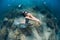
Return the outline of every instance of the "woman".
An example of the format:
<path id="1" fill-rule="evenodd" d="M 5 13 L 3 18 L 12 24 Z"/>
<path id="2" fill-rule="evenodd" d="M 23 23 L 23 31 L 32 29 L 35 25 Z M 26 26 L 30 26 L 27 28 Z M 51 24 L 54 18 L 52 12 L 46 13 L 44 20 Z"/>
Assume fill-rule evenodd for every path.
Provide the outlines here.
<path id="1" fill-rule="evenodd" d="M 25 23 L 28 23 L 30 19 L 31 20 L 37 22 L 39 24 L 40 24 L 40 20 L 35 17 L 30 13 L 26 12 L 24 12 L 22 13 L 26 20 Z"/>

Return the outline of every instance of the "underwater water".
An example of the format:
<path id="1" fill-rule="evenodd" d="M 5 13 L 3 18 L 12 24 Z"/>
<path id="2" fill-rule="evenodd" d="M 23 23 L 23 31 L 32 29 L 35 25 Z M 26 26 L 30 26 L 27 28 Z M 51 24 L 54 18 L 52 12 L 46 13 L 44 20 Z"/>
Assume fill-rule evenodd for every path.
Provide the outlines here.
<path id="1" fill-rule="evenodd" d="M 59 9 L 60 11 L 60 1 L 58 0 L 23 0 L 25 1 L 21 0 L 0 0 L 0 19 L 3 15 L 1 14 L 2 12 L 5 16 L 5 11 L 8 10 L 14 6 L 17 7 L 15 6 L 21 5 L 19 4 L 26 6 L 22 8 L 24 8 L 37 6 L 39 7 L 44 4 L 46 6 L 48 6 L 46 7 L 50 10 L 52 10 L 54 16 L 55 16 L 60 19 L 60 14 L 59 16 L 60 12 Z"/>
<path id="2" fill-rule="evenodd" d="M 1 2 L 0 6 L 1 4 L 0 9 L 0 16 L 1 14 L 0 19 L 1 19 L 0 24 L 0 40 L 59 40 L 60 38 L 60 26 L 59 28 L 60 24 L 59 23 L 60 21 L 58 20 L 60 16 L 59 15 L 60 11 L 58 10 L 60 10 L 58 6 L 60 6 L 59 3 L 59 1 L 55 0 L 1 0 Z M 19 27 L 21 26 L 16 24 L 20 24 L 18 23 L 20 22 L 24 19 L 21 17 L 19 16 L 21 16 L 20 13 L 21 11 L 25 11 L 29 12 L 33 15 L 40 20 L 41 23 L 38 25 L 37 25 L 32 21 L 29 22 L 33 24 L 34 25 L 30 26 L 32 28 L 27 28 L 26 32 L 25 30 L 20 30 Z M 14 25 L 15 23 L 16 25 Z"/>

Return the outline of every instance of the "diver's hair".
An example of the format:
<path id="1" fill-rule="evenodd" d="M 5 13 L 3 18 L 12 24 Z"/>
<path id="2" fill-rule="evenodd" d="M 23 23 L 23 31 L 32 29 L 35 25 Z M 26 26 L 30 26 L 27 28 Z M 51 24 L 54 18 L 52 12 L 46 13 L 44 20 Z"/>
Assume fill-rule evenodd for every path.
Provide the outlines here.
<path id="1" fill-rule="evenodd" d="M 29 13 L 28 12 L 24 12 L 26 11 L 22 12 L 22 16 L 27 17 L 25 16 Z"/>

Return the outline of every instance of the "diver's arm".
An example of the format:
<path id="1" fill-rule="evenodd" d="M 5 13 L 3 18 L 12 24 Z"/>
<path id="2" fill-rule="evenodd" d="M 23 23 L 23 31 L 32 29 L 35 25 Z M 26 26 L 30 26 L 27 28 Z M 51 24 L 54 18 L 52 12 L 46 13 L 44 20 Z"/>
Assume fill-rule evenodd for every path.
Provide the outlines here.
<path id="1" fill-rule="evenodd" d="M 31 13 L 28 13 L 26 17 L 25 18 L 35 21 L 40 21 L 38 19 L 34 17 Z"/>
<path id="2" fill-rule="evenodd" d="M 33 21 L 38 22 L 40 25 L 40 23 L 39 19 L 27 17 L 24 18 L 26 18 Z"/>
<path id="3" fill-rule="evenodd" d="M 37 21 L 33 19 L 28 17 L 24 17 L 26 18 L 33 21 Z"/>
<path id="4" fill-rule="evenodd" d="M 26 18 L 33 21 L 40 23 L 40 20 L 35 17 L 30 13 L 28 13 L 26 17 L 24 18 Z"/>

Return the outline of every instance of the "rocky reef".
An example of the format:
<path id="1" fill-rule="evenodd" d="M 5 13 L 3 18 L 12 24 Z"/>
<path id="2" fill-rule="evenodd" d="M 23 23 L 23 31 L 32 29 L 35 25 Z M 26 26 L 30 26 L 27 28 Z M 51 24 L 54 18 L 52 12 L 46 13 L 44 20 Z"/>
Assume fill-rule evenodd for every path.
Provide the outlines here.
<path id="1" fill-rule="evenodd" d="M 0 40 L 59 40 L 59 36 L 58 36 L 60 32 L 59 29 L 59 22 L 56 17 L 53 16 L 50 11 L 49 11 L 45 9 L 41 9 L 37 7 L 32 8 L 22 9 L 14 8 L 12 9 L 7 12 L 7 16 L 6 14 L 5 16 L 1 22 L 0 25 Z M 26 30 L 23 29 L 22 31 L 19 27 L 19 25 L 17 26 L 14 25 L 15 21 L 20 21 L 24 19 L 20 17 L 21 15 L 20 16 L 21 11 L 28 11 L 29 12 L 41 21 L 42 22 L 38 25 L 36 25 L 36 22 L 30 21 L 28 21 L 34 25 L 30 25 L 32 26 L 26 28 Z M 16 22 L 16 24 L 17 24 L 17 23 Z"/>

